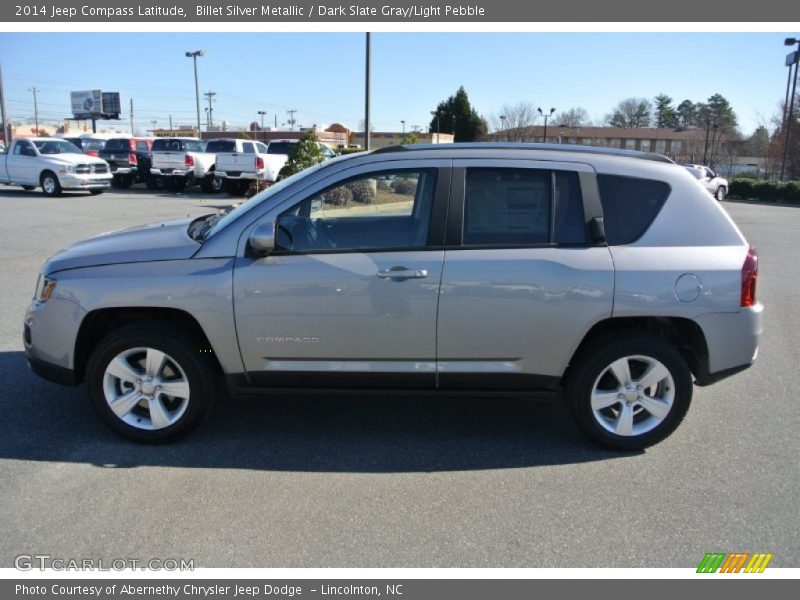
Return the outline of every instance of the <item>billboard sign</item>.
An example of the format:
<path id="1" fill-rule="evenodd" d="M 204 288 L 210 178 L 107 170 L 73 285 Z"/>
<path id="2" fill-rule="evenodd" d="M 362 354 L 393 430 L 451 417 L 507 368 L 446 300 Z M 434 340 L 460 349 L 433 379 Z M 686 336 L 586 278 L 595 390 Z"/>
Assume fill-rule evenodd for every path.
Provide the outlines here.
<path id="1" fill-rule="evenodd" d="M 70 93 L 71 108 L 74 119 L 118 119 L 121 112 L 120 94 L 117 92 L 103 92 L 100 90 L 88 90 L 84 91 L 75 91 Z"/>

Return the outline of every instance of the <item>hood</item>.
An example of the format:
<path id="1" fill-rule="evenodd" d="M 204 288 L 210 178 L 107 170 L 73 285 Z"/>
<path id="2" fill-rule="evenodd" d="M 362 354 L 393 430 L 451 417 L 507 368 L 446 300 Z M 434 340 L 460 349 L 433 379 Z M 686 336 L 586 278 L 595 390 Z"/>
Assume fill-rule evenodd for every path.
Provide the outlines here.
<path id="1" fill-rule="evenodd" d="M 192 217 L 167 222 L 140 226 L 102 234 L 73 244 L 59 252 L 46 262 L 43 268 L 43 274 L 47 275 L 62 270 L 101 265 L 168 260 L 189 259 L 200 247 L 200 243 L 193 240 L 187 235 L 187 229 Z"/>
<path id="2" fill-rule="evenodd" d="M 81 153 L 62 153 L 60 154 L 43 154 L 41 157 L 50 161 L 57 163 L 73 165 L 76 164 L 100 164 L 106 162 L 102 159 Z"/>

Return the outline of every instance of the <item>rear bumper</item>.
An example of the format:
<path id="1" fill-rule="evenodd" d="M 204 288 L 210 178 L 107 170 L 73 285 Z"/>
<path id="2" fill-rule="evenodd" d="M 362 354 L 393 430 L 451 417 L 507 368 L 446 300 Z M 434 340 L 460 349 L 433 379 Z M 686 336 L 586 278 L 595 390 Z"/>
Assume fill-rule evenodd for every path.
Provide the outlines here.
<path id="1" fill-rule="evenodd" d="M 216 175 L 221 178 L 225 179 L 254 181 L 258 179 L 262 181 L 266 179 L 264 169 L 257 172 L 243 172 L 217 171 Z"/>
<path id="2" fill-rule="evenodd" d="M 698 373 L 696 379 L 698 385 L 709 385 L 746 369 L 752 365 L 756 360 L 760 338 L 763 330 L 763 305 L 759 303 L 752 307 L 743 308 L 737 313 L 708 313 L 694 319 L 703 331 L 708 350 L 707 372 Z"/>
<path id="3" fill-rule="evenodd" d="M 167 169 L 157 168 L 151 167 L 150 173 L 154 175 L 165 176 L 167 177 L 172 176 L 183 177 L 194 176 L 194 172 L 193 169 Z"/>
<path id="4" fill-rule="evenodd" d="M 138 172 L 138 167 L 129 166 L 125 166 L 115 167 L 112 165 L 110 166 L 112 175 L 130 174 Z"/>

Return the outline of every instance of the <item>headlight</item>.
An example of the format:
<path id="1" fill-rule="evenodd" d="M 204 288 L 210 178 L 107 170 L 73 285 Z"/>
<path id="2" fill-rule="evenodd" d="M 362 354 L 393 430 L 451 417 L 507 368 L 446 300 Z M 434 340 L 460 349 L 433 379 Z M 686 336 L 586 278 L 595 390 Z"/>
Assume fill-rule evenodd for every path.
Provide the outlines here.
<path id="1" fill-rule="evenodd" d="M 60 167 L 59 166 L 58 172 L 62 174 L 67 174 L 76 172 L 75 171 L 75 167 L 72 165 L 65 165 Z"/>
<path id="2" fill-rule="evenodd" d="M 35 295 L 36 300 L 43 303 L 48 301 L 52 295 L 57 283 L 55 279 L 50 278 L 40 275 L 37 284 Z"/>

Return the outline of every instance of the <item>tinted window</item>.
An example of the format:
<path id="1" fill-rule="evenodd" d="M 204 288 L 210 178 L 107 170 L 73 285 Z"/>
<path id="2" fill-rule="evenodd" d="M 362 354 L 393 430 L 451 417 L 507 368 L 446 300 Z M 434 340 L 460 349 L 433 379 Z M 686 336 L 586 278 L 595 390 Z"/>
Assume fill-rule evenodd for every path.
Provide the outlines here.
<path id="1" fill-rule="evenodd" d="M 254 147 L 253 143 L 249 142 L 245 142 L 242 146 L 243 150 L 243 153 L 247 153 L 251 154 L 254 153 Z"/>
<path id="2" fill-rule="evenodd" d="M 335 185 L 301 202 L 279 217 L 276 235 L 276 246 L 285 250 L 311 252 L 318 250 L 377 250 L 425 247 L 436 184 L 436 169 L 389 171 L 360 176 Z"/>
<path id="3" fill-rule="evenodd" d="M 183 150 L 183 145 L 182 140 L 175 139 L 171 139 L 159 138 L 154 141 L 152 147 L 152 151 L 179 151 Z"/>
<path id="4" fill-rule="evenodd" d="M 296 142 L 271 142 L 268 146 L 267 152 L 270 154 L 284 154 L 288 155 L 291 151 L 295 143 Z"/>
<path id="5" fill-rule="evenodd" d="M 35 141 L 34 143 L 41 154 L 53 154 L 76 153 L 82 152 L 73 144 L 62 139 L 63 140 L 53 140 Z"/>
<path id="6" fill-rule="evenodd" d="M 236 152 L 236 146 L 235 141 L 231 140 L 211 140 L 207 146 L 206 151 L 210 153 L 229 153 Z"/>
<path id="7" fill-rule="evenodd" d="M 90 139 L 83 139 L 81 148 L 85 151 L 100 151 L 104 149 L 106 144 L 106 140 Z"/>
<path id="8" fill-rule="evenodd" d="M 185 141 L 185 150 L 192 152 L 203 152 L 204 146 L 202 142 L 198 141 L 190 140 Z"/>
<path id="9" fill-rule="evenodd" d="M 110 139 L 106 144 L 105 149 L 109 151 L 126 151 L 130 150 L 130 139 Z"/>
<path id="10" fill-rule="evenodd" d="M 149 151 L 148 142 L 144 141 L 137 141 L 136 144 L 136 150 L 140 152 L 145 152 Z"/>
<path id="11" fill-rule="evenodd" d="M 495 168 L 487 169 L 467 169 L 465 193 L 463 246 L 486 245 L 526 245 L 548 243 L 550 239 L 552 184 L 550 171 L 530 169 Z"/>
<path id="12" fill-rule="evenodd" d="M 555 189 L 554 200 L 555 206 L 553 227 L 554 231 L 553 240 L 559 244 L 586 244 L 586 227 L 583 208 L 583 202 L 578 174 L 574 172 L 554 172 Z"/>
<path id="13" fill-rule="evenodd" d="M 268 147 L 263 144 L 259 143 L 256 144 L 257 153 L 263 154 L 267 153 L 267 148 Z"/>
<path id="14" fill-rule="evenodd" d="M 669 185 L 660 181 L 608 175 L 598 175 L 598 182 L 603 212 L 606 237 L 609 244 L 625 244 L 633 242 L 643 235 L 661 209 L 670 191 Z"/>

